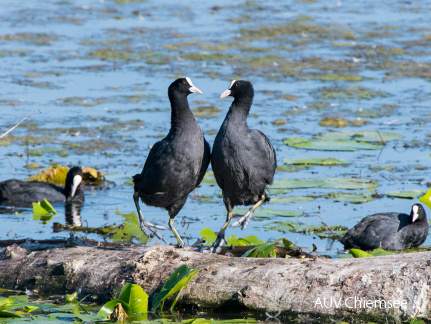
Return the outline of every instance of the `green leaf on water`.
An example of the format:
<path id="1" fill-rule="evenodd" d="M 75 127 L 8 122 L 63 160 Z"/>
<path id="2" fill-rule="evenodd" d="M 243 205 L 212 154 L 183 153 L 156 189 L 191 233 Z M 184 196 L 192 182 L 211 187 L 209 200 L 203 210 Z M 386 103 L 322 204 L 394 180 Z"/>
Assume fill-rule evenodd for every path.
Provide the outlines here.
<path id="1" fill-rule="evenodd" d="M 363 130 L 361 131 L 351 131 L 331 132 L 325 133 L 314 137 L 324 140 L 335 140 L 333 141 L 342 140 L 352 140 L 364 142 L 373 142 L 382 144 L 382 141 L 385 142 L 402 139 L 404 136 L 394 133 L 378 131 Z"/>
<path id="2" fill-rule="evenodd" d="M 419 201 L 425 204 L 431 209 L 431 188 L 427 193 L 419 198 Z"/>
<path id="3" fill-rule="evenodd" d="M 286 145 L 291 146 L 296 148 L 300 148 L 312 150 L 333 151 L 346 151 L 369 150 L 379 150 L 383 148 L 383 145 L 377 145 L 368 143 L 363 141 L 359 142 L 355 141 L 331 140 L 305 139 L 301 138 L 288 138 L 283 141 Z"/>
<path id="4" fill-rule="evenodd" d="M 116 306 L 120 303 L 127 314 L 131 313 L 130 312 L 130 309 L 129 304 L 122 300 L 118 299 L 114 299 L 114 300 L 109 301 L 103 305 L 97 314 L 97 316 L 98 316 L 105 319 L 113 312 Z"/>
<path id="5" fill-rule="evenodd" d="M 23 311 L 27 313 L 34 311 L 40 308 L 37 306 L 36 306 L 27 305 L 23 307 Z"/>
<path id="6" fill-rule="evenodd" d="M 103 318 L 107 318 L 114 310 L 120 303 L 128 316 L 135 314 L 146 314 L 148 310 L 148 296 L 143 290 L 141 286 L 134 284 L 126 283 L 120 292 L 119 299 L 112 300 L 103 305 L 97 314 L 99 316 Z"/>
<path id="7" fill-rule="evenodd" d="M 383 249 L 380 248 L 376 248 L 378 249 L 375 249 L 371 252 L 369 253 L 373 256 L 381 256 L 392 255 L 395 253 L 392 251 L 387 251 Z"/>
<path id="8" fill-rule="evenodd" d="M 9 318 L 7 317 L 13 318 L 17 318 L 21 317 L 20 315 L 13 313 L 5 311 L 0 311 L 0 318 Z"/>
<path id="9" fill-rule="evenodd" d="M 332 158 L 311 158 L 309 159 L 284 159 L 284 163 L 288 165 L 317 165 L 328 166 L 343 165 L 347 165 L 350 163 L 349 162 Z"/>
<path id="10" fill-rule="evenodd" d="M 354 258 L 371 257 L 373 257 L 374 256 L 366 252 L 359 249 L 350 249 L 350 252 Z"/>
<path id="11" fill-rule="evenodd" d="M 204 241 L 211 243 L 211 244 L 215 242 L 217 238 L 217 236 L 211 229 L 207 228 L 204 229 L 199 232 L 199 233 L 202 237 Z"/>
<path id="12" fill-rule="evenodd" d="M 33 202 L 33 214 L 36 215 L 55 215 L 58 213 L 57 212 L 53 206 L 45 199 L 41 202 Z"/>
<path id="13" fill-rule="evenodd" d="M 402 192 L 388 193 L 384 193 L 389 197 L 399 198 L 408 199 L 413 199 L 423 195 L 426 193 L 426 190 L 410 190 L 408 191 Z"/>
<path id="14" fill-rule="evenodd" d="M 369 202 L 374 200 L 374 198 L 370 195 L 346 192 L 336 192 L 334 193 L 332 192 L 326 195 L 317 196 L 320 198 L 327 198 L 335 202 L 347 202 L 355 204 L 357 204 Z"/>
<path id="15" fill-rule="evenodd" d="M 7 298 L 4 298 L 0 300 L 0 310 L 3 310 L 8 308 L 14 304 L 15 302 L 13 298 L 11 297 Z"/>
<path id="16" fill-rule="evenodd" d="M 227 243 L 228 245 L 239 246 L 258 245 L 261 244 L 266 243 L 266 241 L 260 241 L 256 235 L 248 236 L 243 238 L 239 238 L 235 235 L 231 235 L 233 236 L 231 238 L 227 238 Z"/>
<path id="17" fill-rule="evenodd" d="M 294 180 L 287 179 L 277 180 L 272 184 L 271 188 L 288 188 L 292 189 L 305 188 L 318 188 L 341 189 L 348 189 L 353 190 L 366 189 L 370 189 L 381 185 L 373 180 L 360 178 L 327 178 L 325 179 L 292 179 Z"/>
<path id="18" fill-rule="evenodd" d="M 130 314 L 142 314 L 147 313 L 148 307 L 148 296 L 143 290 L 141 286 L 134 284 L 132 284 L 130 290 L 129 303 L 128 303 L 130 307 Z"/>
<path id="19" fill-rule="evenodd" d="M 199 271 L 198 269 L 191 269 L 185 264 L 176 269 L 175 271 L 167 280 L 160 291 L 152 300 L 152 309 L 153 311 L 159 307 L 163 301 L 177 292 L 181 292 L 188 283 L 192 280 L 194 276 L 196 276 Z"/>
<path id="20" fill-rule="evenodd" d="M 264 243 L 267 241 L 263 241 L 259 240 L 257 236 L 253 235 L 242 238 L 238 238 L 236 235 L 232 235 L 232 237 L 230 237 L 226 238 L 227 242 L 228 245 L 239 246 L 256 245 Z M 198 233 L 202 236 L 203 240 L 207 242 L 207 243 L 203 245 L 209 246 L 212 245 L 216 240 L 217 239 L 217 235 L 210 229 L 209 228 L 205 228 Z"/>
<path id="21" fill-rule="evenodd" d="M 280 204 L 299 203 L 304 203 L 312 201 L 316 199 L 312 197 L 284 196 L 273 196 L 270 201 L 269 204 Z"/>
<path id="22" fill-rule="evenodd" d="M 258 209 L 260 208 L 256 209 L 254 213 L 254 217 L 259 218 L 263 218 L 278 217 L 276 216 L 283 217 L 296 217 L 301 216 L 304 214 L 302 212 L 294 211 L 282 210 L 278 210 L 266 208 L 264 208 Z M 233 214 L 235 214 L 244 215 L 248 210 L 248 208 L 234 208 L 233 210 Z"/>
<path id="23" fill-rule="evenodd" d="M 275 247 L 275 245 L 279 242 L 278 241 L 271 243 L 267 243 L 259 245 L 250 250 L 249 250 L 242 255 L 244 257 L 250 257 L 261 258 L 274 257 L 276 256 Z"/>
<path id="24" fill-rule="evenodd" d="M 116 210 L 116 214 L 124 217 L 123 226 L 119 227 L 103 228 L 100 229 L 109 236 L 110 240 L 118 242 L 130 242 L 134 237 L 140 240 L 145 244 L 148 240 L 148 237 L 144 234 L 140 228 L 139 220 L 135 212 L 127 214 L 123 214 L 119 212 L 118 207 Z"/>

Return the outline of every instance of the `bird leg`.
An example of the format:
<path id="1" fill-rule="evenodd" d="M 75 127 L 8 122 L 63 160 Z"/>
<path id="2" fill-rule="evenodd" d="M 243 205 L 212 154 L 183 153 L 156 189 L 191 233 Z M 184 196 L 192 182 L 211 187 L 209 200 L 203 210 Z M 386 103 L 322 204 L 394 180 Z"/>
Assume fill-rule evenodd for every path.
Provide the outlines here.
<path id="1" fill-rule="evenodd" d="M 235 222 L 230 226 L 235 227 L 242 226 L 241 229 L 244 230 L 248 224 L 249 221 L 253 216 L 254 211 L 264 202 L 265 202 L 266 196 L 262 194 L 262 198 L 243 215 L 238 221 Z"/>
<path id="2" fill-rule="evenodd" d="M 232 212 L 231 208 L 229 208 L 225 224 L 223 226 L 219 232 L 216 240 L 211 247 L 210 250 L 213 253 L 220 253 L 221 249 L 221 246 L 227 244 L 227 240 L 225 238 L 225 231 L 229 224 L 232 219 Z"/>
<path id="3" fill-rule="evenodd" d="M 155 224 L 146 221 L 143 216 L 142 212 L 139 205 L 139 193 L 135 192 L 133 196 L 133 197 L 137 211 L 140 227 L 144 234 L 149 237 L 150 235 L 149 230 L 158 238 L 161 240 L 166 243 L 163 238 L 163 237 L 157 230 L 157 229 L 162 230 L 166 230 L 169 228 Z"/>
<path id="4" fill-rule="evenodd" d="M 176 238 L 178 242 L 178 247 L 184 247 L 185 245 L 179 234 L 175 228 L 174 225 L 174 217 L 170 217 L 169 222 L 169 226 L 171 230 Z"/>

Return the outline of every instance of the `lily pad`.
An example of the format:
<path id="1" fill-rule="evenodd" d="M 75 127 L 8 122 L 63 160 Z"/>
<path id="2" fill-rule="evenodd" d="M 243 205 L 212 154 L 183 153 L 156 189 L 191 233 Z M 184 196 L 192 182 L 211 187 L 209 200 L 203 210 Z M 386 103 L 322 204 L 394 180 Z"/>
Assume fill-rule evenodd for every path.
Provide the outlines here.
<path id="1" fill-rule="evenodd" d="M 350 251 L 354 258 L 370 257 L 374 257 L 372 255 L 366 252 L 359 249 L 350 249 Z"/>
<path id="2" fill-rule="evenodd" d="M 204 117 L 209 118 L 214 117 L 218 117 L 221 110 L 220 108 L 212 106 L 200 106 L 196 108 L 194 108 L 192 109 L 193 113 L 195 116 L 196 117 Z"/>
<path id="3" fill-rule="evenodd" d="M 311 158 L 309 159 L 284 159 L 284 163 L 288 165 L 320 165 L 324 166 L 343 165 L 347 165 L 350 163 L 349 162 L 332 158 Z"/>
<path id="4" fill-rule="evenodd" d="M 360 131 L 353 131 L 331 132 L 325 133 L 315 137 L 324 140 L 353 140 L 365 142 L 374 142 L 379 143 L 386 142 L 394 140 L 399 140 L 403 138 L 403 136 L 395 133 L 384 132 L 382 131 L 377 131 L 364 130 Z"/>
<path id="5" fill-rule="evenodd" d="M 294 180 L 284 179 L 275 181 L 271 187 L 272 188 L 287 188 L 291 189 L 304 188 L 318 188 L 341 189 L 348 189 L 353 190 L 366 189 L 370 189 L 381 185 L 373 180 L 360 178 L 326 178 L 324 179 L 292 179 Z"/>
<path id="6" fill-rule="evenodd" d="M 369 150 L 379 150 L 383 148 L 383 145 L 376 145 L 368 143 L 363 141 L 359 142 L 355 141 L 335 140 L 319 140 L 315 139 L 293 138 L 288 138 L 283 141 L 286 145 L 291 146 L 297 148 L 301 148 L 311 150 L 334 151 L 346 151 Z"/>
<path id="7" fill-rule="evenodd" d="M 431 188 L 425 195 L 420 197 L 419 200 L 421 202 L 425 204 L 431 209 Z"/>
<path id="8" fill-rule="evenodd" d="M 335 202 L 347 202 L 355 204 L 357 204 L 369 202 L 374 200 L 374 198 L 370 195 L 366 195 L 354 193 L 342 192 L 338 192 L 334 193 L 329 193 L 328 195 L 320 196 L 318 197 L 327 198 Z"/>
<path id="9" fill-rule="evenodd" d="M 296 217 L 301 216 L 304 214 L 302 212 L 294 211 L 283 210 L 267 209 L 259 209 L 258 207 L 254 213 L 254 217 L 261 218 L 267 218 L 280 216 L 281 217 Z M 246 208 L 234 208 L 232 213 L 237 214 L 243 215 L 249 210 Z"/>
<path id="10" fill-rule="evenodd" d="M 276 197 L 271 197 L 270 204 L 280 204 L 299 203 L 304 203 L 313 201 L 316 198 L 311 197 L 291 196 L 274 196 Z"/>
<path id="11" fill-rule="evenodd" d="M 116 210 L 116 214 L 124 217 L 123 226 L 117 227 L 101 228 L 102 232 L 109 236 L 112 241 L 121 242 L 130 242 L 134 236 L 135 237 L 141 240 L 144 244 L 148 241 L 148 237 L 144 234 L 140 228 L 140 226 L 138 218 L 134 212 L 127 214 L 123 214 L 119 212 L 118 207 Z"/>
<path id="12" fill-rule="evenodd" d="M 68 168 L 65 166 L 60 166 L 54 167 L 52 166 L 48 168 L 35 175 L 34 175 L 29 178 L 25 180 L 28 181 L 41 181 L 51 183 L 60 186 L 64 186 L 65 184 L 66 176 L 68 172 Z"/>
<path id="13" fill-rule="evenodd" d="M 403 192 L 387 193 L 386 194 L 387 196 L 397 198 L 409 199 L 413 199 L 423 195 L 426 193 L 426 190 L 422 190 L 416 189 L 418 190 L 411 190 Z"/>

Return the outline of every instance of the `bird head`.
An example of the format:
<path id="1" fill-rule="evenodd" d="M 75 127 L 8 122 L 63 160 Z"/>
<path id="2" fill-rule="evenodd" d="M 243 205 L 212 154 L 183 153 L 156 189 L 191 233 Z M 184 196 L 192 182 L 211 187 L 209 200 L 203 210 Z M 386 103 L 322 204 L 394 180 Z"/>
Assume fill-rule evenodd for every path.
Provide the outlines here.
<path id="1" fill-rule="evenodd" d="M 426 220 L 426 214 L 424 209 L 422 205 L 420 204 L 414 204 L 412 207 L 411 214 L 410 212 L 411 222 L 413 223 L 417 221 L 421 221 Z"/>
<path id="2" fill-rule="evenodd" d="M 191 93 L 202 94 L 202 91 L 193 85 L 192 80 L 188 77 L 184 77 L 186 78 L 180 78 L 174 81 L 170 86 L 168 91 L 171 92 L 171 91 L 175 91 L 179 93 L 182 93 L 187 95 Z"/>
<path id="3" fill-rule="evenodd" d="M 244 98 L 253 98 L 254 94 L 254 90 L 252 85 L 251 82 L 244 80 L 233 80 L 231 83 L 230 87 L 226 90 L 220 95 L 220 98 L 224 98 L 230 96 L 234 97 L 235 99 Z"/>

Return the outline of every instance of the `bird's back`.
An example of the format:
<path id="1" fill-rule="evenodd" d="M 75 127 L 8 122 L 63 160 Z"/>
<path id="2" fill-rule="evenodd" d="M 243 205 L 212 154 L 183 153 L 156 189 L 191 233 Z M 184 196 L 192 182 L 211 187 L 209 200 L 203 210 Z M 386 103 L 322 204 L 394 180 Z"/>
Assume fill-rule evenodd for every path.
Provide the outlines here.
<path id="1" fill-rule="evenodd" d="M 261 132 L 257 130 L 251 130 L 245 125 L 230 124 L 230 120 L 227 117 L 215 139 L 211 158 L 213 171 L 218 184 L 223 191 L 225 197 L 227 195 L 234 205 L 248 205 L 256 202 L 264 192 L 267 185 L 272 183 L 275 171 L 276 165 L 275 151 L 266 136 Z"/>
<path id="2" fill-rule="evenodd" d="M 409 215 L 393 212 L 391 213 L 381 213 L 368 216 L 364 218 L 356 225 L 346 233 L 344 237 L 340 241 L 347 248 L 357 248 L 365 250 L 372 250 L 378 248 L 390 250 L 398 250 L 402 249 L 402 239 L 400 239 L 405 228 L 409 223 Z"/>
<path id="3" fill-rule="evenodd" d="M 28 205 L 33 202 L 42 201 L 44 198 L 51 202 L 60 201 L 65 201 L 66 197 L 62 193 L 62 188 L 45 182 L 33 181 L 28 182 L 19 180 L 12 179 L 0 183 L 0 202 L 4 204 L 12 204 L 17 206 L 22 205 Z"/>

